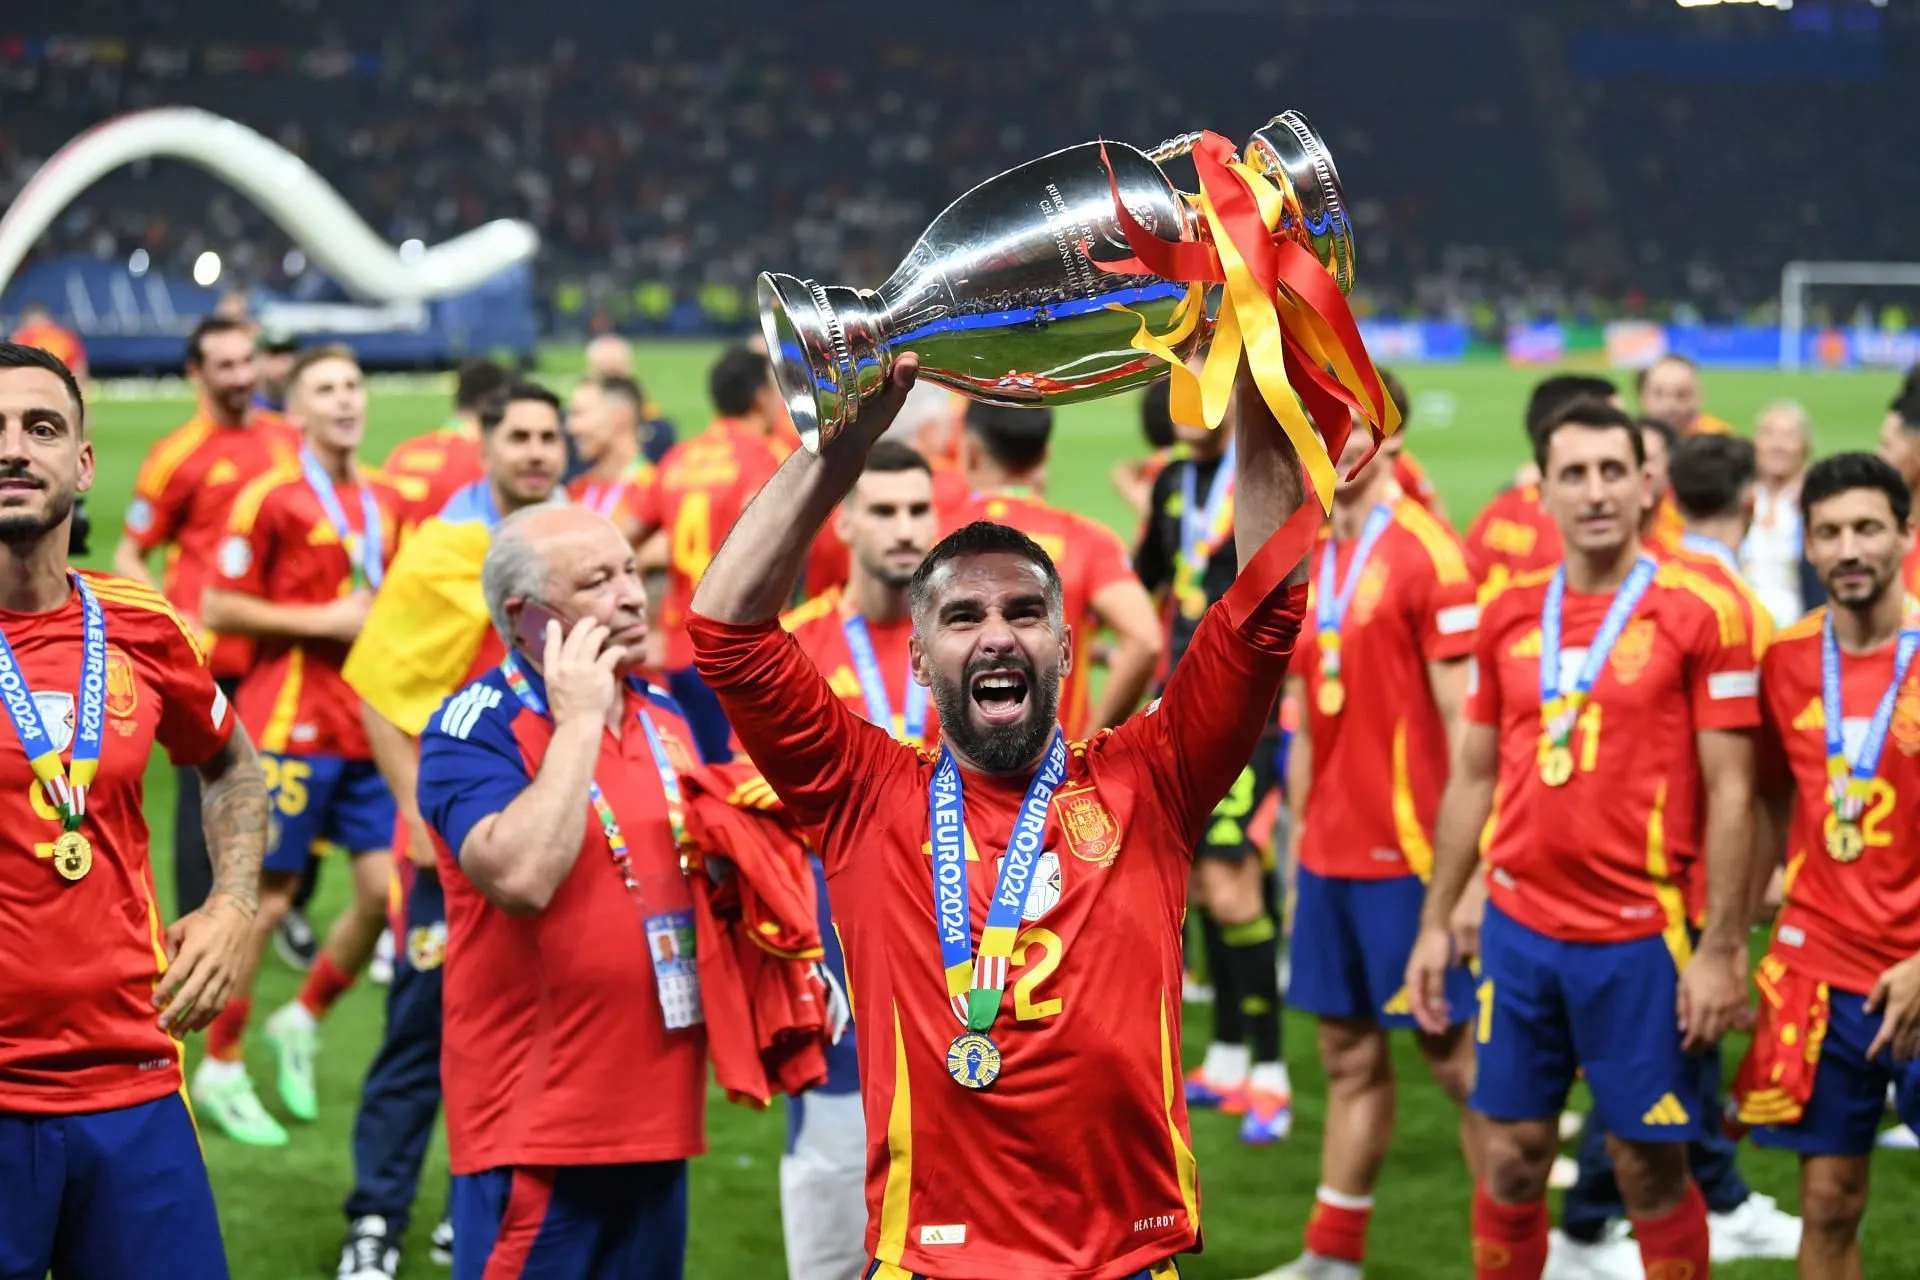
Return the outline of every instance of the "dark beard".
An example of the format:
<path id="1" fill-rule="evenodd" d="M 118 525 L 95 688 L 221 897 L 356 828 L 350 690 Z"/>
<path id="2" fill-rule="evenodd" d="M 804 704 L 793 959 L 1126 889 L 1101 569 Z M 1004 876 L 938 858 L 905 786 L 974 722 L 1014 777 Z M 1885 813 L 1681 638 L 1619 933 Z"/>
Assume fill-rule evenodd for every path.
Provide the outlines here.
<path id="1" fill-rule="evenodd" d="M 974 725 L 970 718 L 971 700 L 968 690 L 973 675 L 971 671 L 957 684 L 936 673 L 932 681 L 932 693 L 944 736 L 975 765 L 989 773 L 1010 773 L 1031 764 L 1042 752 L 1056 728 L 1060 683 L 1058 669 L 1042 677 L 1029 666 L 1025 671 L 1032 714 L 1017 724 L 982 728 Z"/>
<path id="2" fill-rule="evenodd" d="M 17 548 L 37 541 L 66 520 L 75 508 L 75 493 L 49 490 L 49 501 L 44 515 L 37 516 L 26 512 L 12 513 L 0 513 L 0 544 Z"/>

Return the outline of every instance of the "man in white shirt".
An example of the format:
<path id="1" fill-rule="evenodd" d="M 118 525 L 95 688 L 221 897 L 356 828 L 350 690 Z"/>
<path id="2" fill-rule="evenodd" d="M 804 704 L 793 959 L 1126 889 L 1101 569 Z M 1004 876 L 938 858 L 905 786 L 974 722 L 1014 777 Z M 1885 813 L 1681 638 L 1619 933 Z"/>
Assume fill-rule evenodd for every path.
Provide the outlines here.
<path id="1" fill-rule="evenodd" d="M 1803 593 L 1803 537 L 1798 508 L 1801 480 L 1812 453 L 1812 426 L 1804 409 L 1796 401 L 1782 400 L 1767 406 L 1756 420 L 1753 439 L 1757 472 L 1752 525 L 1739 551 L 1746 577 L 1780 627 L 1801 618 L 1809 603 Z"/>

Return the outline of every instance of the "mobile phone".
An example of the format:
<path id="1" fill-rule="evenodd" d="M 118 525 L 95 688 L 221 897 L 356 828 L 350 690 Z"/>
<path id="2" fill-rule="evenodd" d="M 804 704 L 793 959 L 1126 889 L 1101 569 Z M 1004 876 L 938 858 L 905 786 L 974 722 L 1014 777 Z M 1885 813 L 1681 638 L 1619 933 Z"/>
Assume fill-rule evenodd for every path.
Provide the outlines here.
<path id="1" fill-rule="evenodd" d="M 536 659 L 544 659 L 547 625 L 550 621 L 559 623 L 563 640 L 572 623 L 538 600 L 529 600 L 524 603 L 515 625 L 514 634 L 515 645 L 525 654 Z"/>

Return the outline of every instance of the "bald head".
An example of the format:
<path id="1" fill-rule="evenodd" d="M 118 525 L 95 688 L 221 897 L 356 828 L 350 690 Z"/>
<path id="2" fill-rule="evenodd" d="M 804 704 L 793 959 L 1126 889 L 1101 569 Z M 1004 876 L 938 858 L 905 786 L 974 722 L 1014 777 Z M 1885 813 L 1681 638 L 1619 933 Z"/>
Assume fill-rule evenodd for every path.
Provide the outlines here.
<path id="1" fill-rule="evenodd" d="M 630 344 L 616 334 L 602 334 L 591 340 L 586 348 L 585 357 L 588 377 L 596 378 L 613 376 L 631 378 L 633 359 Z"/>
<path id="2" fill-rule="evenodd" d="M 502 638 L 539 668 L 543 648 L 516 640 L 525 609 L 531 604 L 559 619 L 563 628 L 588 617 L 603 623 L 611 633 L 609 643 L 626 651 L 620 669 L 631 670 L 641 663 L 646 635 L 646 596 L 634 552 L 614 523 L 586 508 L 575 506 L 539 506 L 518 511 L 503 521 L 496 531 L 482 570 L 482 587 L 490 618 Z"/>

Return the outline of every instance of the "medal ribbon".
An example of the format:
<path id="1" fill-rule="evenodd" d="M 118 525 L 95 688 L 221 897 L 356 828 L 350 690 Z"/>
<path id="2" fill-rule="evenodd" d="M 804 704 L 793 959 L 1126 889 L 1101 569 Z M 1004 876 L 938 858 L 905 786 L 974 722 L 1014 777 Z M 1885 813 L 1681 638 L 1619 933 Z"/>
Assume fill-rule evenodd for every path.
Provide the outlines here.
<path id="1" fill-rule="evenodd" d="M 357 590 L 364 586 L 378 590 L 383 576 L 383 553 L 380 509 L 371 488 L 363 482 L 358 485 L 361 498 L 364 532 L 360 539 L 355 539 L 337 495 L 334 484 L 310 449 L 301 448 L 300 460 L 305 480 L 321 505 L 326 516 L 350 562 L 353 588 Z"/>
<path id="2" fill-rule="evenodd" d="M 1637 605 L 1653 582 L 1658 566 L 1653 559 L 1642 554 L 1619 587 L 1579 670 L 1573 690 L 1563 692 L 1560 686 L 1562 623 L 1567 574 L 1564 563 L 1554 574 L 1545 597 L 1541 622 L 1540 691 L 1543 732 L 1553 746 L 1565 746 L 1599 675 Z"/>
<path id="3" fill-rule="evenodd" d="M 1204 590 L 1205 573 L 1212 556 L 1233 532 L 1233 480 L 1235 472 L 1235 442 L 1230 439 L 1211 480 L 1204 508 L 1197 503 L 1196 478 L 1198 463 L 1190 461 L 1182 474 L 1182 501 L 1176 597 Z"/>
<path id="4" fill-rule="evenodd" d="M 1329 679 L 1338 679 L 1341 669 L 1341 629 L 1362 575 L 1377 542 L 1392 521 L 1393 508 L 1383 502 L 1372 508 L 1362 529 L 1344 583 L 1336 583 L 1336 546 L 1331 536 L 1323 547 L 1316 593 L 1316 629 L 1319 641 L 1322 675 Z"/>
<path id="5" fill-rule="evenodd" d="M 630 485 L 634 484 L 644 472 L 644 461 L 636 458 L 612 481 L 605 484 L 591 484 L 583 492 L 580 503 L 596 514 L 610 519 L 618 507 L 619 500 Z"/>
<path id="6" fill-rule="evenodd" d="M 866 706 L 868 720 L 892 733 L 894 729 L 893 711 L 866 620 L 856 613 L 842 618 L 843 630 Z M 906 702 L 902 730 L 903 739 L 916 745 L 924 741 L 930 690 L 914 680 L 910 665 L 906 681 Z"/>
<path id="7" fill-rule="evenodd" d="M 1724 545 L 1714 540 L 1692 533 L 1686 533 L 1681 536 L 1680 545 L 1684 548 L 1698 554 L 1712 557 L 1731 573 L 1737 576 L 1741 574 L 1741 569 L 1733 553 Z"/>
<path id="8" fill-rule="evenodd" d="M 1026 899 L 1043 846 L 1051 800 L 1066 774 L 1067 752 L 1064 734 L 1056 728 L 1047 754 L 1028 786 L 996 878 L 977 958 L 973 954 L 966 856 L 965 806 L 961 774 L 950 750 L 944 747 L 929 786 L 929 819 L 932 854 L 935 918 L 950 1001 L 969 1031 L 984 1032 L 991 1028 L 1002 999 L 1010 956 Z"/>
<path id="9" fill-rule="evenodd" d="M 668 758 L 654 722 L 644 707 L 636 713 L 659 773 L 666 800 L 668 821 L 676 849 L 684 851 L 687 847 L 684 798 L 677 775 Z M 589 781 L 588 800 L 610 849 L 612 861 L 625 886 L 638 900 L 640 885 L 633 871 L 629 846 L 612 808 L 595 778 Z M 540 694 L 534 690 L 511 654 L 501 662 L 500 669 L 511 690 L 522 704 L 536 715 L 547 717 L 550 713 Z"/>
<path id="10" fill-rule="evenodd" d="M 103 740 L 107 667 L 104 613 L 95 595 L 78 573 L 68 572 L 81 601 L 83 612 L 83 652 L 70 775 L 48 735 L 38 707 L 5 634 L 0 630 L 0 695 L 15 732 L 28 757 L 31 768 L 68 832 L 77 830 L 85 813 L 87 792 L 97 773 Z"/>
<path id="11" fill-rule="evenodd" d="M 1841 695 L 1841 657 L 1830 608 L 1823 623 L 1821 656 L 1822 702 L 1830 792 L 1836 820 L 1857 824 L 1864 808 L 1868 790 L 1877 773 L 1895 710 L 1898 694 L 1920 644 L 1920 607 L 1910 598 L 1897 643 L 1893 678 L 1878 703 L 1861 744 L 1858 760 L 1847 761 Z"/>

